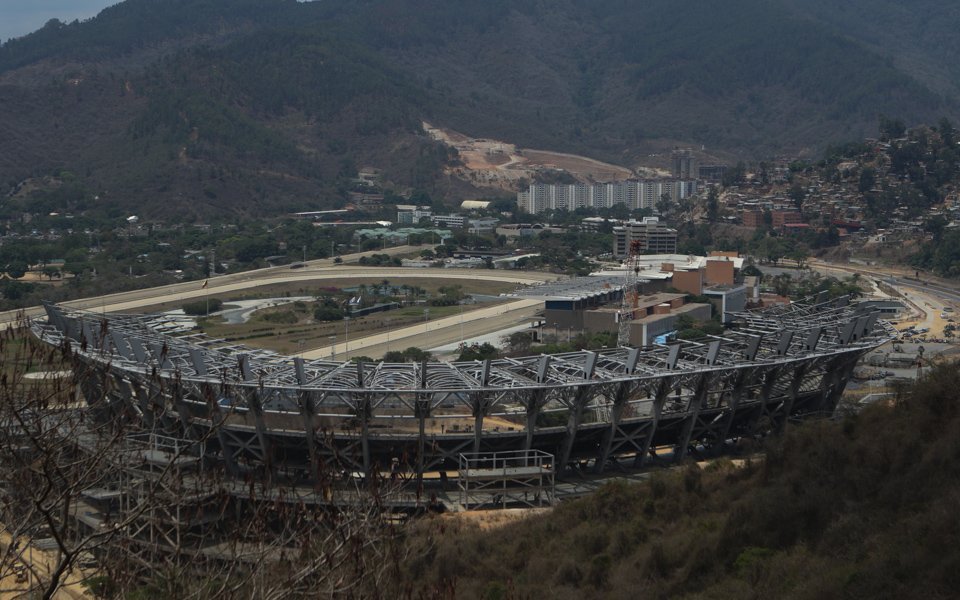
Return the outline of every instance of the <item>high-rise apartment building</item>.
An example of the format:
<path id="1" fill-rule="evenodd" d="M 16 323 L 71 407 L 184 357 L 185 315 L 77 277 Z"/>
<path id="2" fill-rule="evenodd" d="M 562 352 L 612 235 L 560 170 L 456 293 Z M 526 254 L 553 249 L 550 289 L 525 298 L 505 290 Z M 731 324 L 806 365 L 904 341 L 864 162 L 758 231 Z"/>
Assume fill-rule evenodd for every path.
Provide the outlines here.
<path id="1" fill-rule="evenodd" d="M 623 205 L 632 210 L 647 208 L 656 209 L 659 202 L 665 198 L 670 201 L 675 202 L 693 195 L 697 193 L 697 184 L 696 180 L 664 179 L 662 180 L 632 180 L 604 183 L 549 184 L 543 183 L 532 183 L 525 192 L 518 192 L 517 203 L 519 209 L 532 214 L 538 214 L 548 210 L 574 210 L 578 208 L 608 208 L 618 205 Z"/>
<path id="2" fill-rule="evenodd" d="M 695 179 L 698 175 L 696 161 L 691 150 L 687 149 L 677 149 L 672 152 L 673 166 L 673 177 L 679 179 Z"/>

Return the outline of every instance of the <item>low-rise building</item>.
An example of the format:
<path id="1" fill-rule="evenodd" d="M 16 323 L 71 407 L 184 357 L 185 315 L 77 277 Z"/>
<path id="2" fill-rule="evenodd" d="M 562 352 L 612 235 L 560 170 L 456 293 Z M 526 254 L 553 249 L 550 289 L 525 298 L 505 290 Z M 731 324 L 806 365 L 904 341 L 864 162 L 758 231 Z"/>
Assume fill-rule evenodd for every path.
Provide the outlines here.
<path id="1" fill-rule="evenodd" d="M 772 221 L 772 226 L 776 229 L 782 229 L 784 225 L 789 224 L 802 223 L 802 216 L 799 211 L 787 209 L 785 210 L 776 210 L 771 213 Z"/>
<path id="2" fill-rule="evenodd" d="M 466 223 L 466 219 L 463 215 L 455 214 L 450 214 L 448 215 L 434 215 L 430 216 L 431 221 L 434 225 L 457 229 L 462 229 Z"/>
<path id="3" fill-rule="evenodd" d="M 704 289 L 702 295 L 708 297 L 721 316 L 721 319 L 724 324 L 731 322 L 734 318 L 733 313 L 744 311 L 746 307 L 748 288 L 744 285 L 716 285 Z"/>
<path id="4" fill-rule="evenodd" d="M 397 205 L 397 216 L 396 223 L 402 225 L 415 225 L 419 224 L 420 220 L 425 217 L 431 217 L 432 213 L 430 207 L 426 206 L 404 205 Z"/>
<path id="5" fill-rule="evenodd" d="M 697 321 L 706 321 L 710 319 L 712 308 L 710 304 L 698 303 L 685 304 L 667 312 L 661 312 L 633 321 L 630 326 L 630 344 L 639 347 L 649 346 L 659 342 L 662 337 L 677 330 L 680 317 L 686 315 Z"/>
<path id="6" fill-rule="evenodd" d="M 499 223 L 498 219 L 490 217 L 469 218 L 468 232 L 474 234 L 494 233 Z"/>

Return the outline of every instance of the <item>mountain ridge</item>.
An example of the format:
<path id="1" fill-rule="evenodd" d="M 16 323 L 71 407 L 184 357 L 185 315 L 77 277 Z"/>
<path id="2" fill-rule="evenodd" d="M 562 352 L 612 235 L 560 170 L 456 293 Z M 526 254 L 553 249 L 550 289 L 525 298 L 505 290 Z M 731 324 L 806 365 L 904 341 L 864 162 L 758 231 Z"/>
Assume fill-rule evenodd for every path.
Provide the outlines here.
<path id="1" fill-rule="evenodd" d="M 132 196 L 183 205 L 198 216 L 222 210 L 215 198 L 229 194 L 236 209 L 252 214 L 343 203 L 351 174 L 364 165 L 379 167 L 396 190 L 415 188 L 441 194 L 442 167 L 454 160 L 418 129 L 422 119 L 478 137 L 502 139 L 523 146 L 577 153 L 630 166 L 679 142 L 753 159 L 779 154 L 814 155 L 831 143 L 861 138 L 874 131 L 881 113 L 920 123 L 960 114 L 960 70 L 935 52 L 937 41 L 960 48 L 946 33 L 960 13 L 941 0 L 923 0 L 924 9 L 945 23 L 929 21 L 886 0 L 855 0 L 841 11 L 829 11 L 825 2 L 734 0 L 723 5 L 695 0 L 679 11 L 665 0 L 588 2 L 580 0 L 467 3 L 432 0 L 366 0 L 333 4 L 287 0 L 126 0 L 79 24 L 50 22 L 42 30 L 0 46 L 0 100 L 9 106 L 0 122 L 0 182 L 10 189 L 26 177 L 66 169 L 78 174 L 89 192 L 130 205 Z M 280 172 L 284 177 L 260 179 L 261 172 Z M 864 13 L 865 27 L 852 27 Z M 901 22 L 909 35 L 894 30 Z"/>

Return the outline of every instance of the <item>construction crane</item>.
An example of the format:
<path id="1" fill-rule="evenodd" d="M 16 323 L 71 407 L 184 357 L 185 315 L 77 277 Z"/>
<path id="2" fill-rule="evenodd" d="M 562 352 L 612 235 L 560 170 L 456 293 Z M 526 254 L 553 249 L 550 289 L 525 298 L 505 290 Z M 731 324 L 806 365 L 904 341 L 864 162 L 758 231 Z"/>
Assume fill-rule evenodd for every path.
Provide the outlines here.
<path id="1" fill-rule="evenodd" d="M 630 244 L 627 260 L 625 264 L 624 286 L 621 301 L 621 305 L 618 315 L 619 324 L 618 335 L 618 346 L 629 346 L 630 330 L 630 324 L 633 319 L 637 301 L 637 292 L 636 288 L 639 272 L 639 256 L 642 250 L 640 240 L 632 240 Z"/>

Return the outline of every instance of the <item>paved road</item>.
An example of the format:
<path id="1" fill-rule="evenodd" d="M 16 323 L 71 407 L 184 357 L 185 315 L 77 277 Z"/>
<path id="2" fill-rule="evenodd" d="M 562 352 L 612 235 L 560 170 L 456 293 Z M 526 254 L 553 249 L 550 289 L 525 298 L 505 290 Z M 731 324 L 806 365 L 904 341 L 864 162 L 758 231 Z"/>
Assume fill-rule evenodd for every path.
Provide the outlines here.
<path id="1" fill-rule="evenodd" d="M 904 299 L 923 315 L 917 326 L 931 330 L 931 335 L 941 336 L 945 321 L 938 316 L 945 306 L 960 307 L 960 286 L 952 283 L 922 274 L 920 279 L 908 276 L 915 272 L 904 268 L 883 268 L 852 263 L 848 264 L 838 264 L 815 260 L 810 260 L 810 268 L 832 275 L 843 275 L 857 273 L 888 285 L 904 295 Z"/>
<path id="2" fill-rule="evenodd" d="M 336 342 L 336 358 L 345 360 L 351 357 L 362 355 L 378 359 L 391 350 L 403 350 L 413 346 L 425 349 L 500 330 L 523 321 L 535 315 L 543 306 L 543 301 L 525 299 L 464 312 L 459 314 L 349 341 L 343 340 Z M 331 358 L 334 347 L 328 346 L 303 353 L 303 357 L 308 359 Z"/>

